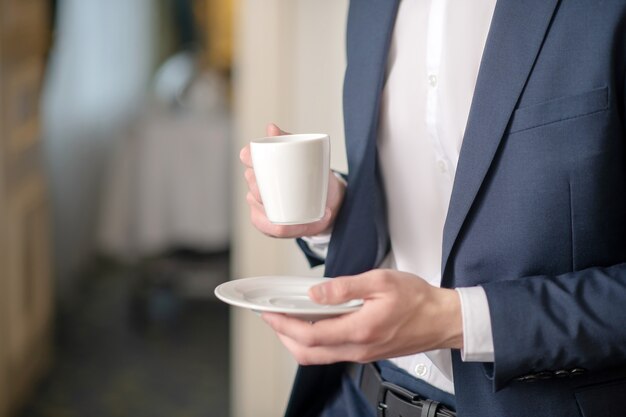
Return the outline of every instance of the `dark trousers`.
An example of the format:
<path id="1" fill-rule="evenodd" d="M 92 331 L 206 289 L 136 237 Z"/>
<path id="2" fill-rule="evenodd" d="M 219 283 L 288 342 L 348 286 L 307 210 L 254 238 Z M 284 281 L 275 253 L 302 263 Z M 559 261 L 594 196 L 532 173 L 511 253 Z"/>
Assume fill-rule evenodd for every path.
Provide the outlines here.
<path id="1" fill-rule="evenodd" d="M 366 400 L 352 378 L 348 374 L 344 374 L 340 389 L 336 394 L 327 404 L 319 417 L 376 417 L 376 411 Z M 420 396 L 440 402 L 453 410 L 455 409 L 455 399 L 453 395 L 440 390 L 428 384 L 421 380 L 415 378 L 402 369 L 387 361 L 377 362 L 382 378 L 386 381 L 393 383 L 420 395 Z"/>

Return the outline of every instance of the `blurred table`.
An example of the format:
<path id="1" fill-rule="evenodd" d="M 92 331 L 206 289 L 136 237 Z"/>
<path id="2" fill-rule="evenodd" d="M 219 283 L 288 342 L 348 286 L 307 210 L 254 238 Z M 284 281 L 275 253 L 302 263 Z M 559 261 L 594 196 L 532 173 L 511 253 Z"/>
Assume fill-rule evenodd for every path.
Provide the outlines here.
<path id="1" fill-rule="evenodd" d="M 113 158 L 108 167 L 108 178 L 102 206 L 99 236 L 100 247 L 104 252 L 117 258 L 130 260 L 158 255 L 168 250 L 182 248 L 205 252 L 219 252 L 228 249 L 230 241 L 230 161 L 238 158 L 230 146 L 230 129 L 229 114 L 224 95 L 225 83 L 216 74 L 204 74 L 191 85 L 183 103 L 175 107 L 164 106 L 156 101 L 148 103 L 143 115 L 125 139 L 120 142 Z"/>

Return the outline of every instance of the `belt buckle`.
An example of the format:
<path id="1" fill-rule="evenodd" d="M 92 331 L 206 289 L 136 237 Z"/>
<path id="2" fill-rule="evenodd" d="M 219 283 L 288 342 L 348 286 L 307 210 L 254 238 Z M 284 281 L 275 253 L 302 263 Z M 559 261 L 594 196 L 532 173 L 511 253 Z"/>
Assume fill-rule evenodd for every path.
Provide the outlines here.
<path id="1" fill-rule="evenodd" d="M 377 417 L 386 417 L 387 404 L 385 402 L 387 392 L 391 392 L 401 397 L 405 400 L 414 404 L 418 403 L 422 399 L 419 395 L 412 392 L 395 384 L 384 381 L 382 381 L 378 392 L 377 405 Z"/>

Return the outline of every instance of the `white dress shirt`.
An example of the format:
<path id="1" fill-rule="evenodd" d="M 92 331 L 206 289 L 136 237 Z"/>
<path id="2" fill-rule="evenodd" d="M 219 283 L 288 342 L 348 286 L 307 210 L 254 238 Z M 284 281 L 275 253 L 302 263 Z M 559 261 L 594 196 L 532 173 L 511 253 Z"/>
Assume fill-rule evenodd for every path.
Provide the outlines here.
<path id="1" fill-rule="evenodd" d="M 482 55 L 495 5 L 497 0 L 401 0 L 389 53 L 385 85 L 382 96 L 378 140 L 378 153 L 387 204 L 391 251 L 381 266 L 411 273 L 420 276 L 434 286 L 440 286 L 443 232 L 458 159 Z M 464 336 L 463 361 L 493 362 L 493 341 L 487 299 L 482 287 L 457 288 L 461 301 Z M 411 374 L 446 392 L 454 393 L 450 351 L 446 349 L 390 359 Z M 306 239 L 315 252 L 325 256 L 329 235 Z"/>

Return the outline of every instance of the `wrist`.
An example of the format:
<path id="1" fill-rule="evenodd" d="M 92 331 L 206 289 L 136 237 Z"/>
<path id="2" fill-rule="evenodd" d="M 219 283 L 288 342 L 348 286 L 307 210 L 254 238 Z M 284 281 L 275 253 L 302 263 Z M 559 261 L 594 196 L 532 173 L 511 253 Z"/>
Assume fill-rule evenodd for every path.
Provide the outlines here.
<path id="1" fill-rule="evenodd" d="M 463 330 L 462 309 L 460 297 L 456 290 L 448 289 L 440 289 L 441 293 L 440 308 L 442 321 L 440 328 L 443 332 L 442 339 L 442 348 L 463 349 L 464 345 Z"/>

